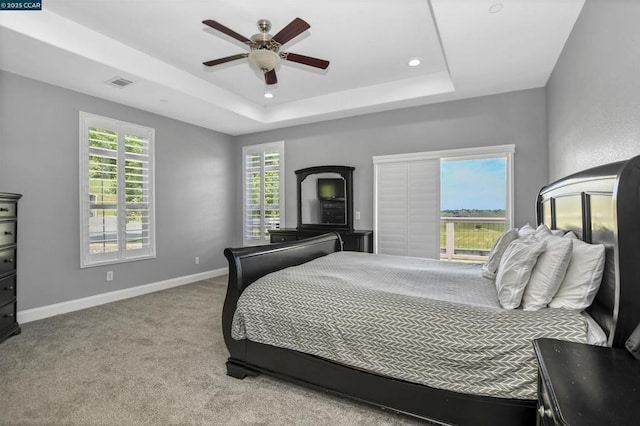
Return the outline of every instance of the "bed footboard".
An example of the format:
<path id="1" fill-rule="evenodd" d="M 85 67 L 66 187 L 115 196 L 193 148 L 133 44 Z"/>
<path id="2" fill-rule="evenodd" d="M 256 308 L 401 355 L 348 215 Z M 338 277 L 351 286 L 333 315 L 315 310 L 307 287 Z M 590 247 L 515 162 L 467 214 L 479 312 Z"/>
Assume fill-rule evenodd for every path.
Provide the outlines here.
<path id="1" fill-rule="evenodd" d="M 224 340 L 230 354 L 227 364 L 227 374 L 240 379 L 257 373 L 241 366 L 247 361 L 247 342 L 243 340 L 234 340 L 231 336 L 231 325 L 237 302 L 244 289 L 259 278 L 270 273 L 292 266 L 298 265 L 325 255 L 342 250 L 342 242 L 338 233 L 330 233 L 302 240 L 262 246 L 235 248 L 225 248 L 224 254 L 228 261 L 229 267 L 229 278 L 227 291 L 223 309 L 222 323 Z"/>

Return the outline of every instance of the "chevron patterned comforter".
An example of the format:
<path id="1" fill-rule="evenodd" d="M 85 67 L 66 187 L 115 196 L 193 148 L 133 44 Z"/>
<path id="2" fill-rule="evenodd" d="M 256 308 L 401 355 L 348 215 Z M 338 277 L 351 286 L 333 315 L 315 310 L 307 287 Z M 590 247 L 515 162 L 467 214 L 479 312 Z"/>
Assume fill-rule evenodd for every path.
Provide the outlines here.
<path id="1" fill-rule="evenodd" d="M 432 260 L 350 252 L 338 252 L 301 265 L 276 272 L 263 277 L 248 287 L 239 299 L 232 326 L 232 336 L 314 355 L 382 375 L 456 392 L 505 398 L 536 399 L 537 367 L 531 341 L 541 336 L 586 343 L 587 327 L 585 318 L 576 312 L 559 309 L 544 309 L 539 311 L 505 310 L 500 307 L 493 282 L 482 277 L 479 265 L 444 262 Z"/>

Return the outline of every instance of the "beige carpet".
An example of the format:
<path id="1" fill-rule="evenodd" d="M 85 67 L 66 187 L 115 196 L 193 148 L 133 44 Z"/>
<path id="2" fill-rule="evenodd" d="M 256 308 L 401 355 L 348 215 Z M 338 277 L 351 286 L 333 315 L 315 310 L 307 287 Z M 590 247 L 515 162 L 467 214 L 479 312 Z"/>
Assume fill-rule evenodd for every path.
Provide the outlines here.
<path id="1" fill-rule="evenodd" d="M 414 419 L 263 376 L 239 380 L 226 376 L 225 362 L 228 355 L 221 334 L 221 312 L 227 277 L 221 277 L 85 310 L 24 324 L 22 334 L 12 337 L 0 344 L 0 425 L 234 425 L 254 424 L 275 425 L 385 425 L 418 424 Z"/>

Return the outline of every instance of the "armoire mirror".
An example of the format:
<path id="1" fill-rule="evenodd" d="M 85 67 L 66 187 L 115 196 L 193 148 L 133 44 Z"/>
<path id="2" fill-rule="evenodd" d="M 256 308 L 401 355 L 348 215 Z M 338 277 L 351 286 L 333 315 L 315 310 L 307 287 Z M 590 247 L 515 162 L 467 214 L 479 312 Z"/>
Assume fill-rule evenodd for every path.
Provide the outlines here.
<path id="1" fill-rule="evenodd" d="M 352 178 L 354 167 L 346 166 L 316 166 L 295 171 L 297 179 L 298 221 L 298 230 L 303 229 L 344 230 L 353 231 L 353 202 L 352 198 L 353 188 Z"/>

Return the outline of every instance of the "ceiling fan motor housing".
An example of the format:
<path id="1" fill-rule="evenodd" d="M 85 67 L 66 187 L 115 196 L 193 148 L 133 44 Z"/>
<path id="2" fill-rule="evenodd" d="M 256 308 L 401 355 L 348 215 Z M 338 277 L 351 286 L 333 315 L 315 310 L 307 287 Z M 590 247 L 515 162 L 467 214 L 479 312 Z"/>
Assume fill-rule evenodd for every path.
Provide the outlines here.
<path id="1" fill-rule="evenodd" d="M 278 52 L 280 44 L 272 39 L 272 35 L 267 32 L 271 29 L 271 24 L 269 20 L 265 19 L 262 19 L 257 22 L 258 27 L 261 32 L 251 36 L 251 52 L 248 57 L 251 63 L 255 65 L 260 71 L 267 72 L 273 70 L 280 60 L 280 56 Z"/>

